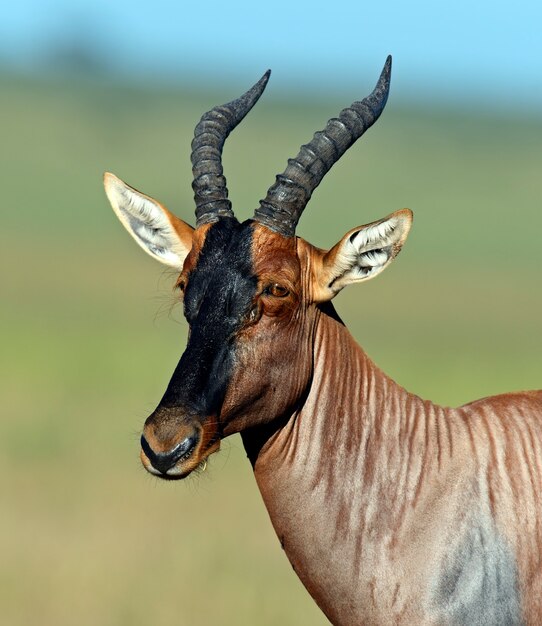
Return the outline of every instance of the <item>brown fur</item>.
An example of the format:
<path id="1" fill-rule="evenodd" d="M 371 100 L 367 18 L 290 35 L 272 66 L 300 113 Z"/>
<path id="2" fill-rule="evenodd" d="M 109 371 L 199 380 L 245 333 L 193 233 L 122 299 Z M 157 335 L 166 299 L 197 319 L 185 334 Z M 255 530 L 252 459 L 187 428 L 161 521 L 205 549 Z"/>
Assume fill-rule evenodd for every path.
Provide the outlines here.
<path id="1" fill-rule="evenodd" d="M 284 550 L 308 591 L 333 623 L 344 626 L 363 624 L 431 625 L 479 622 L 493 591 L 510 620 L 502 623 L 522 623 L 533 626 L 542 623 L 542 391 L 511 394 L 488 398 L 454 409 L 440 407 L 405 391 L 376 367 L 353 340 L 328 301 L 334 294 L 324 289 L 338 246 L 326 253 L 300 238 L 286 238 L 257 223 L 253 225 L 252 258 L 259 285 L 253 302 L 259 318 L 241 328 L 236 337 L 236 361 L 219 416 L 207 416 L 198 427 L 159 408 L 145 428 L 145 437 L 157 451 L 170 449 L 196 427 L 201 430 L 201 439 L 194 454 L 179 466 L 185 476 L 220 446 L 218 439 L 240 431 L 273 524 Z M 180 286 L 197 263 L 209 225 L 193 232 L 193 243 L 178 281 Z M 476 603 L 462 597 L 451 582 L 471 575 Z M 500 579 L 509 582 L 501 598 Z M 393 259 L 405 239 L 406 233 L 394 250 Z M 269 292 L 269 284 L 281 287 Z"/>

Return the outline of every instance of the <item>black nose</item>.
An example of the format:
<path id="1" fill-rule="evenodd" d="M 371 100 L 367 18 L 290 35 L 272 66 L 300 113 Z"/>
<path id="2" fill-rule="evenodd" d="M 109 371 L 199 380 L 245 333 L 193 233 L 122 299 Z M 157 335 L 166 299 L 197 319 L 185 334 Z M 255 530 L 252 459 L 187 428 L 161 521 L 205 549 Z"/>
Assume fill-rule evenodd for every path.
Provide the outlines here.
<path id="1" fill-rule="evenodd" d="M 194 449 L 198 441 L 198 437 L 194 435 L 187 437 L 178 444 L 170 451 L 157 453 L 152 450 L 152 449 L 143 434 L 141 437 L 141 446 L 143 451 L 154 468 L 164 474 L 176 464 L 180 460 L 184 457 L 188 458 Z"/>

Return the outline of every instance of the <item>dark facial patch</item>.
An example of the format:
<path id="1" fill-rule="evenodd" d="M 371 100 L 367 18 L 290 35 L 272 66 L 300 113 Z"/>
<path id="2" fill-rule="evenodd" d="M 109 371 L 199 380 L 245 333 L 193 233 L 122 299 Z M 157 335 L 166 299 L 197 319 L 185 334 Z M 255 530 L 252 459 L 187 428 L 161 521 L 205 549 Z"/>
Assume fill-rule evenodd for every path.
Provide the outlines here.
<path id="1" fill-rule="evenodd" d="M 176 368 L 161 403 L 165 407 L 180 407 L 196 416 L 207 416 L 215 414 L 220 410 L 235 361 L 235 335 L 246 322 L 257 288 L 257 279 L 254 275 L 251 248 L 253 231 L 250 221 L 240 224 L 235 219 L 223 218 L 210 227 L 196 265 L 188 277 L 184 299 L 185 316 L 190 325 L 190 333 L 187 347 Z"/>

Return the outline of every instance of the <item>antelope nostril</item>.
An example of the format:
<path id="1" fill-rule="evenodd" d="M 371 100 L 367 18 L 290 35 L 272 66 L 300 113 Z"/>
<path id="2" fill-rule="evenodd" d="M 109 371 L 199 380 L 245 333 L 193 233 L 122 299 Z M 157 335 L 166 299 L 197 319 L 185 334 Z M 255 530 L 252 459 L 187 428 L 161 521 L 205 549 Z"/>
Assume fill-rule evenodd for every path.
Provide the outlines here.
<path id="1" fill-rule="evenodd" d="M 170 469 L 180 460 L 184 457 L 188 458 L 193 451 L 198 441 L 198 435 L 192 435 L 187 437 L 168 452 L 155 452 L 149 444 L 144 435 L 141 435 L 141 446 L 143 451 L 154 468 L 162 473 L 166 473 Z"/>
<path id="2" fill-rule="evenodd" d="M 176 462 L 182 457 L 191 454 L 199 438 L 195 435 L 191 436 L 187 437 L 176 446 L 169 454 L 174 456 Z"/>

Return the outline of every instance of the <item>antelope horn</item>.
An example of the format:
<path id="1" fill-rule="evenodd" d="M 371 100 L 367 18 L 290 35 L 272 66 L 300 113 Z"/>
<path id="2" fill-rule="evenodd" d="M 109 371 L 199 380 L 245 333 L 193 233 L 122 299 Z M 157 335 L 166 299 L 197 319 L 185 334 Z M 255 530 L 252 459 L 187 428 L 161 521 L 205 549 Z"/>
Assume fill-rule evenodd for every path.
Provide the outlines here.
<path id="1" fill-rule="evenodd" d="M 221 161 L 223 145 L 230 132 L 238 125 L 258 100 L 266 87 L 270 74 L 269 69 L 254 86 L 239 98 L 226 104 L 215 107 L 203 115 L 200 121 L 195 128 L 191 157 L 193 175 L 194 179 L 192 184 L 196 206 L 196 227 L 215 221 L 222 217 L 234 217 L 229 197 Z"/>
<path id="2" fill-rule="evenodd" d="M 383 110 L 388 98 L 391 73 L 391 56 L 388 56 L 379 79 L 373 92 L 361 101 L 356 101 L 348 108 L 342 110 L 338 117 L 329 120 L 324 130 L 316 133 L 310 143 L 303 145 L 295 159 L 289 159 L 287 167 L 282 174 L 277 175 L 275 183 L 269 188 L 266 198 L 260 201 L 260 207 L 255 211 L 254 219 L 286 237 L 294 236 L 296 226 L 304 209 L 314 190 L 318 186 L 325 175 L 344 153 L 358 139 L 376 122 Z"/>

